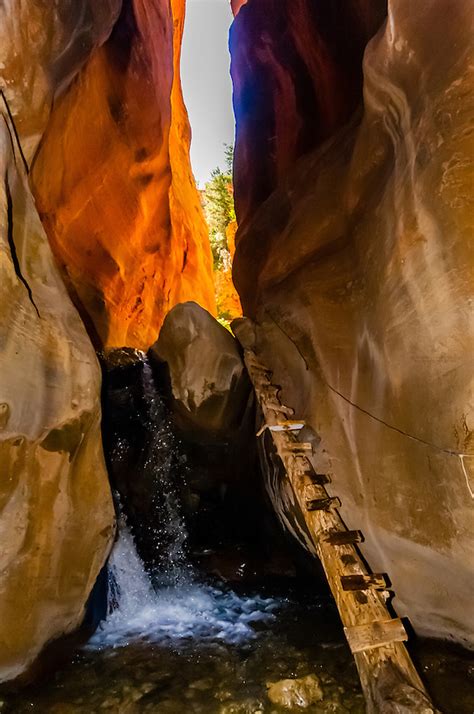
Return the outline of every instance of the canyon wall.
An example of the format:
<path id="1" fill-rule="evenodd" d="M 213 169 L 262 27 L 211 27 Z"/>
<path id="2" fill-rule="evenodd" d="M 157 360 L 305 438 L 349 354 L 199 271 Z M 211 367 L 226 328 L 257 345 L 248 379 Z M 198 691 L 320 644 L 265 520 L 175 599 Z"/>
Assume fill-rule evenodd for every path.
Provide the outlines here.
<path id="1" fill-rule="evenodd" d="M 234 107 L 237 127 L 234 157 L 234 195 L 238 222 L 241 226 L 271 193 L 299 157 L 307 153 L 327 138 L 349 118 L 360 101 L 362 78 L 361 60 L 366 43 L 379 27 L 385 15 L 386 0 L 333 0 L 324 3 L 313 0 L 252 0 L 246 4 L 233 7 L 238 13 L 231 30 L 232 75 L 234 90 Z"/>
<path id="2" fill-rule="evenodd" d="M 473 644 L 472 620 L 474 456 L 472 398 L 473 172 L 472 5 L 464 0 L 389 1 L 387 20 L 362 52 L 384 9 L 373 3 L 250 0 L 239 9 L 231 34 L 237 127 L 235 182 L 238 228 L 234 275 L 245 312 L 256 319 L 258 356 L 274 371 L 273 381 L 282 385 L 282 399 L 310 424 L 320 440 L 313 458 L 316 469 L 331 475 L 330 493 L 342 499 L 341 514 L 349 527 L 364 531 L 363 552 L 374 571 L 388 573 L 396 594 L 394 604 L 399 614 L 408 616 L 418 632 Z"/>
<path id="3" fill-rule="evenodd" d="M 121 8 L 122 0 L 63 0 L 53 3 L 48 0 L 25 1 L 21 0 L 10 0 L 0 4 L 0 89 L 4 94 L 14 121 L 15 130 L 21 138 L 21 149 L 28 162 L 32 159 L 47 123 L 54 95 L 64 90 L 94 48 L 100 45 L 108 37 Z"/>
<path id="4" fill-rule="evenodd" d="M 127 346 L 146 349 L 155 341 L 164 317 L 172 306 L 192 298 L 215 314 L 215 303 L 211 254 L 205 221 L 189 163 L 190 128 L 181 92 L 179 62 L 184 19 L 184 0 L 136 0 L 125 4 L 108 42 L 96 51 L 68 91 L 57 100 L 32 172 L 35 198 L 52 247 L 76 303 L 97 346 Z"/>
<path id="5" fill-rule="evenodd" d="M 63 0 L 55 3 L 13 0 L 0 6 L 0 83 L 1 97 L 0 160 L 3 182 L 0 192 L 1 345 L 0 350 L 0 537 L 0 682 L 26 675 L 45 646 L 76 630 L 83 621 L 86 603 L 112 543 L 114 528 L 112 501 L 102 452 L 99 368 L 90 337 L 99 348 L 120 345 L 147 347 L 154 342 L 166 312 L 175 304 L 191 297 L 215 313 L 211 253 L 203 213 L 189 163 L 190 128 L 181 92 L 179 66 L 186 0 L 136 0 L 122 4 L 121 0 Z"/>
<path id="6" fill-rule="evenodd" d="M 100 372 L 94 351 L 77 312 L 70 301 L 56 267 L 29 188 L 26 170 L 9 109 L 2 96 L 0 110 L 0 170 L 2 181 L 0 192 L 0 631 L 0 682 L 15 678 L 27 671 L 46 644 L 77 629 L 84 617 L 86 603 L 111 545 L 114 531 L 114 517 L 111 495 L 103 457 L 100 427 Z"/>

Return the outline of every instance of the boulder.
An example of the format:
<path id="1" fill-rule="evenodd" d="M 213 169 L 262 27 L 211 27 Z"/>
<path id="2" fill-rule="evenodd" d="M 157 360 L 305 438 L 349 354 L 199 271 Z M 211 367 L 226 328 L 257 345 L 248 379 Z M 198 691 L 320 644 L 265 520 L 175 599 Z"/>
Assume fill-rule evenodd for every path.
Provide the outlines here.
<path id="1" fill-rule="evenodd" d="M 290 710 L 303 709 L 319 702 L 323 699 L 323 694 L 318 677 L 311 674 L 304 677 L 295 679 L 285 679 L 277 682 L 267 683 L 267 694 L 272 704 L 278 705 Z"/>
<path id="2" fill-rule="evenodd" d="M 192 506 L 191 533 L 198 541 L 213 544 L 220 538 L 231 534 L 238 539 L 245 539 L 256 527 L 261 518 L 259 486 L 255 445 L 255 419 L 253 395 L 247 373 L 235 337 L 205 310 L 193 301 L 175 306 L 166 317 L 159 338 L 149 352 L 150 358 L 168 395 L 168 403 L 172 419 L 172 425 L 186 463 L 186 480 L 189 490 L 188 505 Z"/>
<path id="3" fill-rule="evenodd" d="M 159 362 L 166 362 L 169 372 L 174 405 L 184 423 L 203 431 L 224 433 L 238 426 L 249 397 L 250 385 L 237 342 L 231 333 L 214 319 L 207 311 L 194 302 L 187 302 L 176 306 L 168 313 L 158 339 L 150 350 L 152 358 Z"/>
<path id="4" fill-rule="evenodd" d="M 114 514 L 101 443 L 100 369 L 92 346 L 82 323 L 67 294 L 59 275 L 29 189 L 27 177 L 10 112 L 3 100 L 0 109 L 0 306 L 2 318 L 0 325 L 0 591 L 0 681 L 10 680 L 25 674 L 47 643 L 76 630 L 84 618 L 86 603 L 109 551 L 114 533 Z"/>

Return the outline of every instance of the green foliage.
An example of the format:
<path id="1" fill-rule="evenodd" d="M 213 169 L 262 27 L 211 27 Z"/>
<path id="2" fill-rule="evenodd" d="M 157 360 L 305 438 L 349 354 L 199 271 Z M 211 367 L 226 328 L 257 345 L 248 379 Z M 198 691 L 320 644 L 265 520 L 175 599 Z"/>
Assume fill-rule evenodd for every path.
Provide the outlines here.
<path id="1" fill-rule="evenodd" d="M 212 171 L 210 180 L 206 183 L 203 193 L 205 215 L 208 224 L 210 240 L 214 261 L 214 268 L 218 269 L 224 266 L 225 262 L 229 259 L 226 238 L 226 230 L 228 225 L 235 220 L 235 213 L 233 195 L 232 173 L 233 153 L 233 147 L 225 144 L 225 160 L 226 166 L 224 172 L 218 167 Z"/>
<path id="2" fill-rule="evenodd" d="M 231 316 L 227 313 L 223 313 L 218 315 L 216 319 L 219 323 L 220 324 L 232 334 L 231 323 L 232 319 Z"/>

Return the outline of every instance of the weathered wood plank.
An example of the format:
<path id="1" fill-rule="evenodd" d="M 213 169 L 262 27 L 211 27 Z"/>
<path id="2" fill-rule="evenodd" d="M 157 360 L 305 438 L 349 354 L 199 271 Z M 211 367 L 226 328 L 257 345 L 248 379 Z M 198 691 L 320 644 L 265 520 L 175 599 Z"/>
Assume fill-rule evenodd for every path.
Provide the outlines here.
<path id="1" fill-rule="evenodd" d="M 284 447 L 286 452 L 293 454 L 298 454 L 307 452 L 311 453 L 313 451 L 313 447 L 311 443 L 307 442 L 288 442 L 288 444 Z"/>
<path id="2" fill-rule="evenodd" d="M 327 510 L 331 508 L 337 508 L 341 506 L 340 498 L 334 497 L 326 496 L 326 497 L 307 500 L 305 501 L 306 510 L 309 511 Z"/>
<path id="3" fill-rule="evenodd" d="M 396 642 L 403 642 L 409 639 L 402 621 L 398 618 L 391 619 L 380 621 L 349 627 L 345 627 L 344 631 L 352 653 L 362 652 L 373 649 Z"/>
<path id="4" fill-rule="evenodd" d="M 341 584 L 344 591 L 361 591 L 373 589 L 378 590 L 385 590 L 387 587 L 386 577 L 382 574 L 357 574 L 353 575 L 347 575 L 341 576 Z"/>
<path id="5" fill-rule="evenodd" d="M 332 531 L 322 536 L 322 539 L 326 542 L 334 546 L 340 546 L 354 544 L 358 543 L 363 542 L 363 536 L 360 530 L 344 530 L 342 531 Z"/>

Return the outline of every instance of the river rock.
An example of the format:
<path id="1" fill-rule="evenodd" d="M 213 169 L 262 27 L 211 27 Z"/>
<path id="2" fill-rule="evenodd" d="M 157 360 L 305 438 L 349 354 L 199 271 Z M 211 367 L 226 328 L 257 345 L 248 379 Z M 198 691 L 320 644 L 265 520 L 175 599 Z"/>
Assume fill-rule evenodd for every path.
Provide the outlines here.
<path id="1" fill-rule="evenodd" d="M 100 370 L 93 348 L 77 312 L 71 303 L 58 272 L 28 186 L 28 180 L 9 110 L 3 100 L 0 109 L 0 304 L 2 319 L 0 326 L 0 402 L 3 406 L 0 433 L 0 543 L 0 682 L 25 674 L 46 644 L 77 629 L 83 620 L 87 601 L 110 548 L 114 532 L 114 515 L 101 442 Z"/>
<path id="2" fill-rule="evenodd" d="M 272 703 L 283 707 L 292 710 L 296 708 L 306 708 L 322 700 L 323 698 L 323 692 L 318 677 L 315 675 L 311 674 L 304 677 L 296 679 L 286 679 L 276 682 L 271 682 L 267 683 L 267 695 Z"/>

